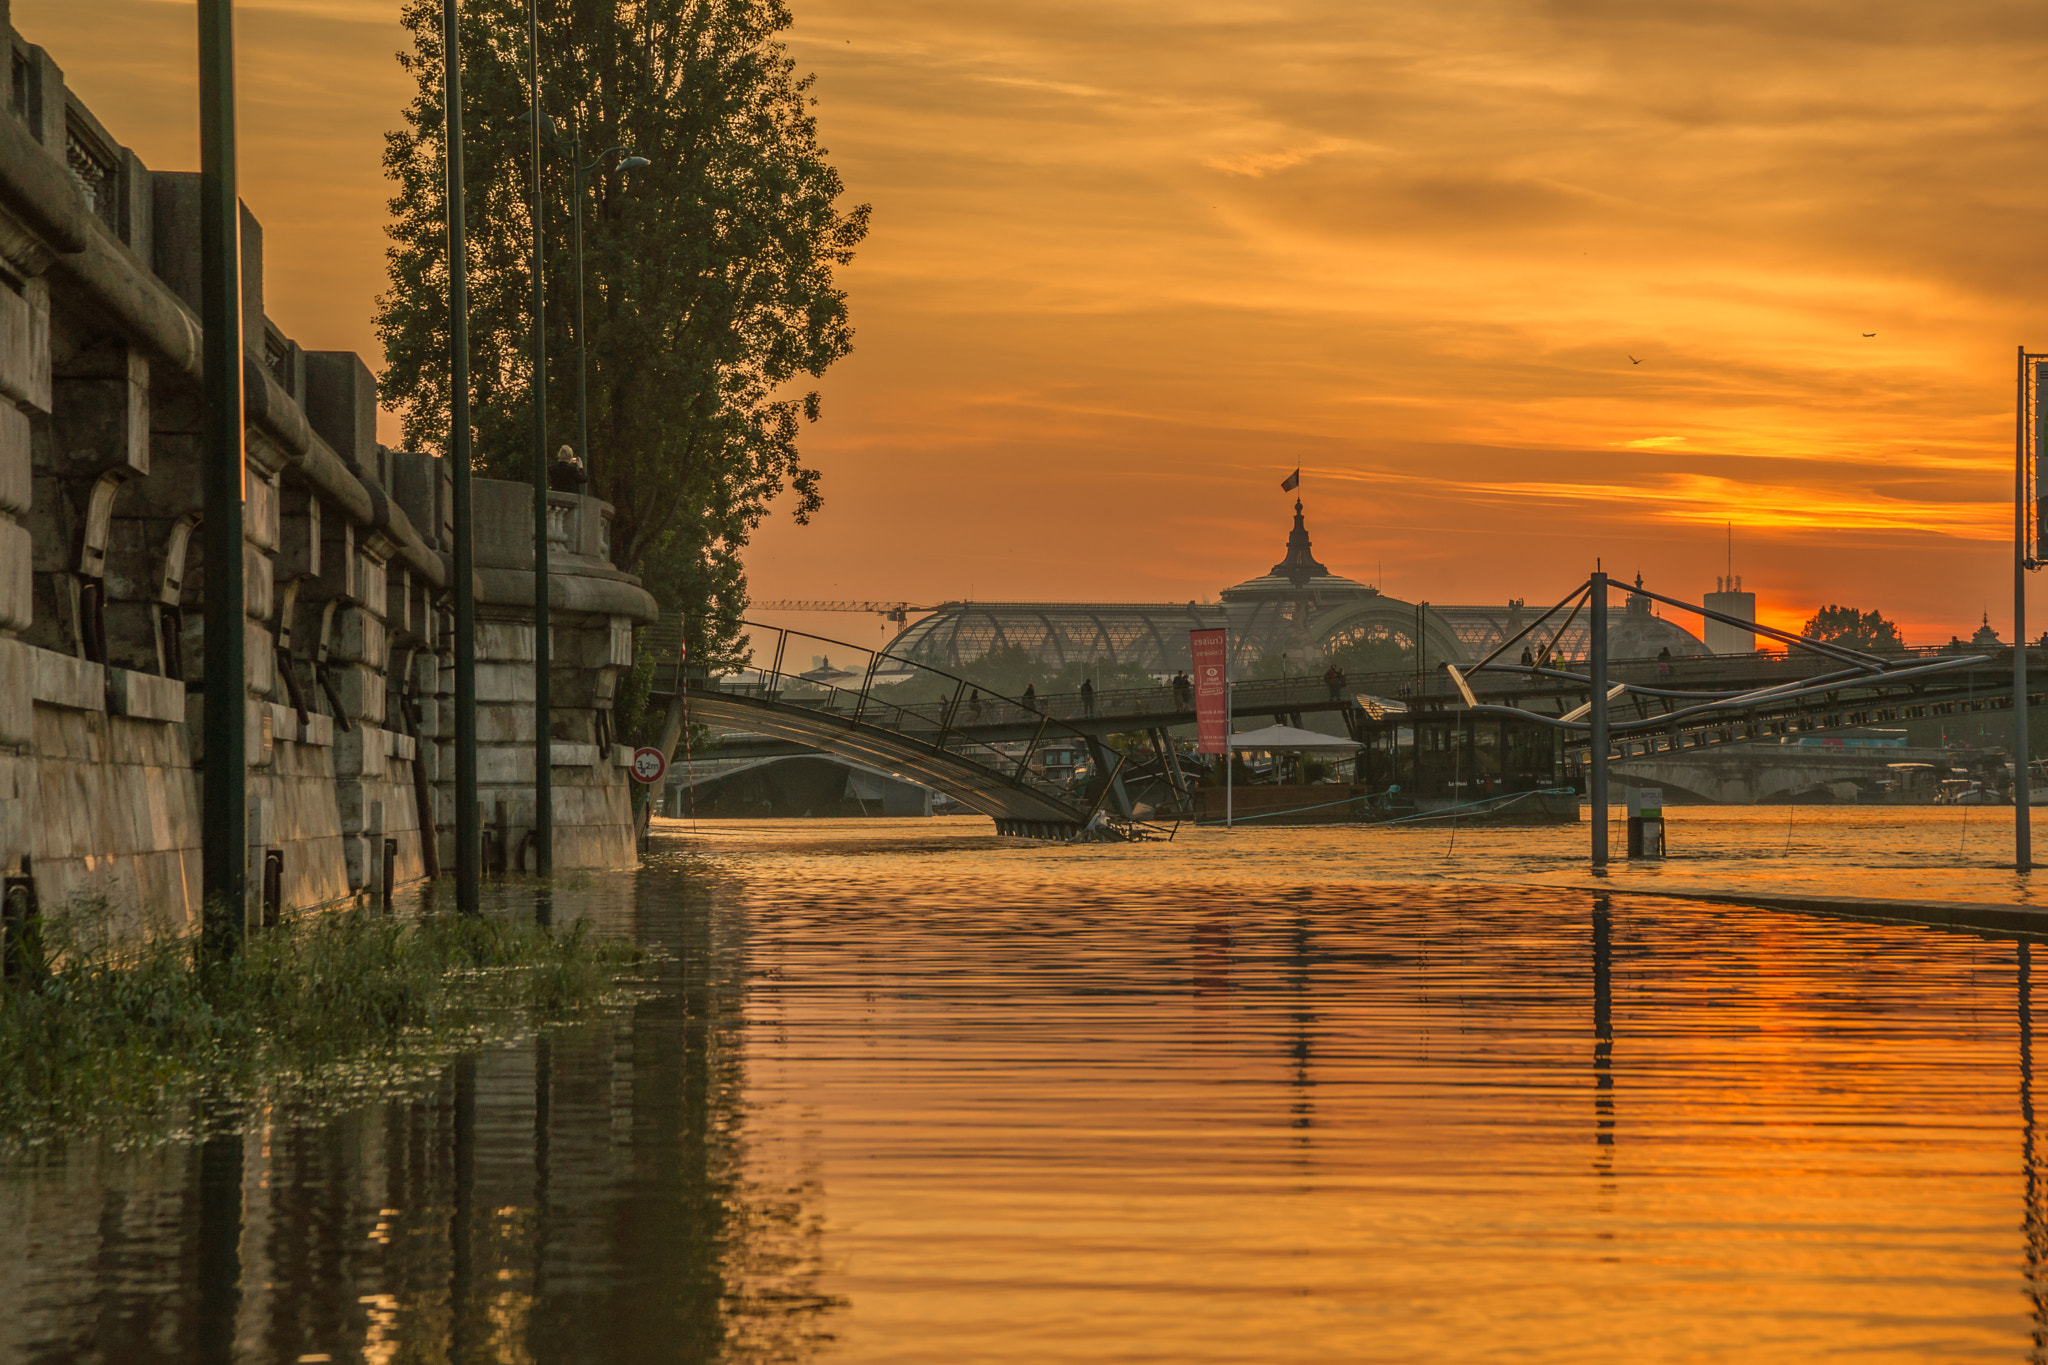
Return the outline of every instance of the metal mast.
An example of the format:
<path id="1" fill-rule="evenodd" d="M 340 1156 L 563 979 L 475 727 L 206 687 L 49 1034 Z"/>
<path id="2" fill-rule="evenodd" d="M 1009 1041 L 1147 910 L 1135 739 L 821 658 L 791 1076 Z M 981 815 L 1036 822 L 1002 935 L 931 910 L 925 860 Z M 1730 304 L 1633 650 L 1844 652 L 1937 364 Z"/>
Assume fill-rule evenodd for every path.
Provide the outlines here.
<path id="1" fill-rule="evenodd" d="M 538 56 L 538 0 L 529 0 L 529 54 L 532 215 L 532 303 L 533 505 L 535 620 L 535 867 L 537 875 L 549 875 L 552 867 L 551 734 L 547 444 L 546 345 L 543 261 L 544 247 L 544 202 L 542 192 L 542 114 Z"/>
<path id="2" fill-rule="evenodd" d="M 450 462 L 453 490 L 453 557 L 454 597 L 456 894 L 458 912 L 474 915 L 480 911 L 481 815 L 478 804 L 475 620 L 471 490 L 472 440 L 470 409 L 466 281 L 466 214 L 463 153 L 462 95 L 458 0 L 443 0 L 446 129 L 445 136 L 450 329 Z"/>
<path id="3" fill-rule="evenodd" d="M 236 144 L 232 0 L 199 0 L 201 166 L 200 197 L 203 388 L 202 455 L 204 585 L 202 873 L 202 952 L 215 959 L 234 954 L 245 936 L 247 909 L 245 602 L 243 548 L 245 458 L 240 233 Z"/>

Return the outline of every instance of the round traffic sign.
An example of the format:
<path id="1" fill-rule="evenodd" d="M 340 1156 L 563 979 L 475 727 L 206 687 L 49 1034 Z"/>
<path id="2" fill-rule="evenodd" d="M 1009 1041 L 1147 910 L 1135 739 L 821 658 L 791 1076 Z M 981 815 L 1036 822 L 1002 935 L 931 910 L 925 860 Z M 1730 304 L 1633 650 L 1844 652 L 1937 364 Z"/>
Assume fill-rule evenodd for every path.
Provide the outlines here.
<path id="1" fill-rule="evenodd" d="M 631 764 L 632 774 L 636 780 L 648 784 L 656 783 L 663 777 L 667 764 L 660 750 L 650 747 L 642 747 L 635 751 Z"/>

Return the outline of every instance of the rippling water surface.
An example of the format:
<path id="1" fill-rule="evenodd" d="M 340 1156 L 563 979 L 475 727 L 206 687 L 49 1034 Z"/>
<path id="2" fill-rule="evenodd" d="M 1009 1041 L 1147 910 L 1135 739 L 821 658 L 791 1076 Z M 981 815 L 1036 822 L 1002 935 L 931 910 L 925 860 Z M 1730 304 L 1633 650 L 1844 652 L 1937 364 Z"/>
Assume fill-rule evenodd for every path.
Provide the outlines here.
<path id="1" fill-rule="evenodd" d="M 1173 844 L 1049 850 L 995 840 L 984 821 L 672 824 L 647 870 L 561 886 L 554 901 L 659 950 L 658 990 L 615 1016 L 462 1059 L 431 1087 L 353 1112 L 259 1114 L 242 1145 L 241 1234 L 224 1233 L 193 1149 L 115 1153 L 83 1139 L 0 1171 L 0 1355 L 16 1360 L 205 1359 L 204 1303 L 228 1305 L 238 1358 L 257 1361 L 1328 1361 L 2041 1360 L 2048 1318 L 2048 1200 L 2034 1125 L 2029 946 L 2015 940 L 1710 905 L 1635 891 L 1770 884 L 1968 900 L 2015 900 L 2016 879 L 1996 866 L 1999 813 L 1936 812 L 1677 813 L 1680 860 L 1593 884 L 1578 871 L 1581 831 L 1190 831 Z"/>

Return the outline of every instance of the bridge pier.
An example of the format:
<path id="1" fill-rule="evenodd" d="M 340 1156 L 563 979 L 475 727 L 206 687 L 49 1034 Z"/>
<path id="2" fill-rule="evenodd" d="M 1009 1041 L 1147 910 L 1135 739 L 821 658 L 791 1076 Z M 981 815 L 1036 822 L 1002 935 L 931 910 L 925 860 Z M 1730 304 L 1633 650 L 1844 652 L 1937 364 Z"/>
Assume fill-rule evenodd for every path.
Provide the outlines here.
<path id="1" fill-rule="evenodd" d="M 1110 792 L 1118 813 L 1126 818 L 1131 818 L 1133 813 L 1131 801 L 1122 778 L 1120 761 L 1115 763 L 1110 762 L 1109 755 L 1099 736 L 1091 731 L 1084 736 L 1091 757 L 1099 772 L 1110 773 Z"/>

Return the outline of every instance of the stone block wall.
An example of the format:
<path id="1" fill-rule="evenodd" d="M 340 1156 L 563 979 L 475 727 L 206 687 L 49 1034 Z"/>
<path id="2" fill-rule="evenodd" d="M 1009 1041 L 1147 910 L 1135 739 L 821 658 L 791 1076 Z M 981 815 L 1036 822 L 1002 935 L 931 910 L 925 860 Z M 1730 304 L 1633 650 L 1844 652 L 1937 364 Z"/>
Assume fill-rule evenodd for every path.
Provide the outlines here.
<path id="1" fill-rule="evenodd" d="M 14 53 L 14 101 L 0 112 L 0 870 L 32 872 L 45 905 L 104 901 L 120 930 L 190 929 L 199 915 L 200 702 L 203 658 L 197 176 L 149 170 L 67 90 L 57 64 L 0 21 Z M 245 376 L 244 629 L 251 894 L 260 894 L 265 857 L 282 855 L 285 902 L 304 908 L 379 889 L 387 874 L 400 883 L 453 864 L 450 474 L 439 459 L 379 445 L 374 377 L 354 353 L 302 350 L 263 311 L 263 228 L 242 211 Z M 557 494 L 549 523 L 561 522 L 553 716 L 558 868 L 628 865 L 633 857 L 626 779 L 609 736 L 609 706 L 635 621 L 653 619 L 653 601 L 607 560 L 608 507 Z M 477 481 L 488 816 L 503 804 L 513 841 L 532 825 L 533 652 L 530 491 Z"/>
<path id="2" fill-rule="evenodd" d="M 534 777 L 536 752 L 534 648 L 536 632 L 530 621 L 483 621 L 478 630 L 479 788 L 484 824 L 506 852 L 508 865 L 516 865 L 524 839 L 535 823 Z M 558 868 L 630 866 L 635 860 L 631 810 L 630 750 L 620 745 L 563 739 L 564 732 L 585 733 L 600 727 L 597 708 L 566 699 L 553 707 L 555 722 L 550 742 L 555 863 Z M 611 634 L 608 622 L 595 631 L 579 622 L 554 627 L 550 640 L 557 659 L 591 633 Z M 631 665 L 630 633 L 622 662 L 606 664 L 614 679 Z M 551 687 L 583 669 L 551 669 Z M 452 755 L 444 755 L 449 768 L 448 798 L 452 823 Z"/>

